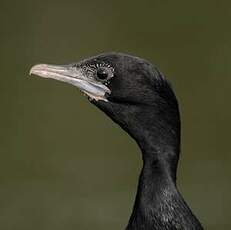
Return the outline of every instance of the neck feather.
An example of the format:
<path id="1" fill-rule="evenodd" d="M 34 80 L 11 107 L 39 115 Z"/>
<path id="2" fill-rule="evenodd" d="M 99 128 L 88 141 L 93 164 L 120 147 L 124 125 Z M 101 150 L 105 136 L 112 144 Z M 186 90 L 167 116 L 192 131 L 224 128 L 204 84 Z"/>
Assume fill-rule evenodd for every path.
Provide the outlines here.
<path id="1" fill-rule="evenodd" d="M 201 230 L 202 228 L 199 222 L 193 214 L 178 191 L 176 187 L 175 173 L 172 172 L 172 168 L 168 164 L 170 163 L 162 158 L 155 158 L 152 160 L 144 157 L 144 164 L 140 176 L 139 180 L 138 189 L 132 214 L 130 218 L 127 230 L 133 230 L 178 229 L 184 229 Z M 149 156 L 150 152 L 147 156 Z"/>

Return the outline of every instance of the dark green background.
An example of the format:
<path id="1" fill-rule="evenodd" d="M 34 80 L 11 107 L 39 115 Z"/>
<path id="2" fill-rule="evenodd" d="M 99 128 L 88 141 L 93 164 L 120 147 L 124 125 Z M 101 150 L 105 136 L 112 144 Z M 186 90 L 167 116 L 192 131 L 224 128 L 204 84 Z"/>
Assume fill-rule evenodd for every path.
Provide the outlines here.
<path id="1" fill-rule="evenodd" d="M 33 77 L 29 78 L 28 73 L 31 66 L 40 62 L 62 64 L 77 61 L 83 58 L 107 51 L 118 51 L 133 54 L 147 59 L 156 64 L 173 84 L 180 103 L 182 119 L 182 154 L 178 174 L 178 182 L 180 189 L 188 203 L 207 229 L 218 230 L 231 228 L 231 210 L 230 183 L 231 169 L 230 138 L 231 110 L 230 106 L 231 88 L 231 1 L 168 1 L 162 0 L 156 1 L 34 1 L 20 0 L 16 1 L 0 1 L 0 119 L 1 123 L 0 142 L 0 230 L 62 230 L 67 229 L 112 230 L 125 229 L 133 203 L 141 163 L 139 150 L 133 140 L 100 111 L 89 103 L 76 88 L 60 82 Z"/>

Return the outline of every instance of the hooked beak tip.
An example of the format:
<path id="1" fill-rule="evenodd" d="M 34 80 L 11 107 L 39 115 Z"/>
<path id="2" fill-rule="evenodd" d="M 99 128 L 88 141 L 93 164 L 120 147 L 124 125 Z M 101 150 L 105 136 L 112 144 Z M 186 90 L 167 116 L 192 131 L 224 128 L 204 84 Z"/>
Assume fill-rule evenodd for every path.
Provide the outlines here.
<path id="1" fill-rule="evenodd" d="M 46 70 L 47 65 L 45 64 L 39 64 L 32 66 L 30 69 L 29 73 L 30 77 L 32 75 L 37 75 L 38 73 L 39 72 L 44 70 L 45 68 Z"/>

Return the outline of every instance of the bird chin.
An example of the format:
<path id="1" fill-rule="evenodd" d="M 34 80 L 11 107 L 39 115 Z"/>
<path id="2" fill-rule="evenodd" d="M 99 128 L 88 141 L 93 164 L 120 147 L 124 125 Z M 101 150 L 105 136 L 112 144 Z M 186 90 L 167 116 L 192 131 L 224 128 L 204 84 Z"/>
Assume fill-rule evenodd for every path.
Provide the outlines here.
<path id="1" fill-rule="evenodd" d="M 88 92 L 84 92 L 84 96 L 85 94 L 87 96 L 89 101 L 103 101 L 108 102 L 108 100 L 103 96 L 95 95 Z"/>

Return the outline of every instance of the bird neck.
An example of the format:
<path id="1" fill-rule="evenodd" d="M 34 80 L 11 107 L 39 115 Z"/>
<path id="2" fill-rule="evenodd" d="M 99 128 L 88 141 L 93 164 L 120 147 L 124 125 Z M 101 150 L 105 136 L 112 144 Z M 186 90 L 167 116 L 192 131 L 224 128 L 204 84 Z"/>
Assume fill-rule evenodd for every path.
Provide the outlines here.
<path id="1" fill-rule="evenodd" d="M 161 168 L 155 164 L 159 163 L 152 162 L 154 164 L 144 164 L 139 178 L 138 189 L 132 214 L 130 218 L 127 230 L 134 229 L 138 226 L 142 229 L 147 229 L 151 228 L 154 223 L 151 222 L 157 222 L 157 221 L 161 222 L 161 218 L 164 219 L 161 216 L 171 204 L 171 199 L 173 191 L 168 187 L 171 186 L 174 188 L 174 186 L 169 179 L 167 173 L 161 172 Z"/>
<path id="2" fill-rule="evenodd" d="M 153 173 L 152 177 L 164 177 L 163 179 L 168 178 L 174 185 L 176 182 L 176 177 L 180 148 L 180 122 L 175 126 L 163 122 L 163 126 L 160 122 L 158 126 L 155 122 L 155 124 L 151 124 L 148 126 L 140 126 L 140 130 L 143 132 L 135 132 L 136 134 L 134 138 L 141 150 L 144 165 L 143 172 Z M 161 119 L 158 120 L 161 121 Z"/>
<path id="3" fill-rule="evenodd" d="M 177 190 L 175 182 L 172 178 L 171 174 L 166 170 L 165 165 L 160 162 L 151 162 L 147 163 L 144 163 L 140 176 L 139 180 L 138 189 L 132 214 L 130 218 L 129 223 L 126 230 L 134 230 L 177 229 L 190 229 L 201 230 L 202 228 L 199 222 L 192 213 L 187 205 L 184 201 L 182 197 Z"/>
<path id="4" fill-rule="evenodd" d="M 176 229 L 203 230 L 202 226 L 193 214 L 178 191 L 176 185 L 176 181 L 175 172 L 166 160 L 166 158 L 154 157 L 156 158 L 150 158 L 150 156 L 157 156 L 162 153 L 149 153 L 145 152 L 143 155 L 143 167 L 139 179 L 138 188 L 132 213 L 126 230 L 145 230 Z"/>

